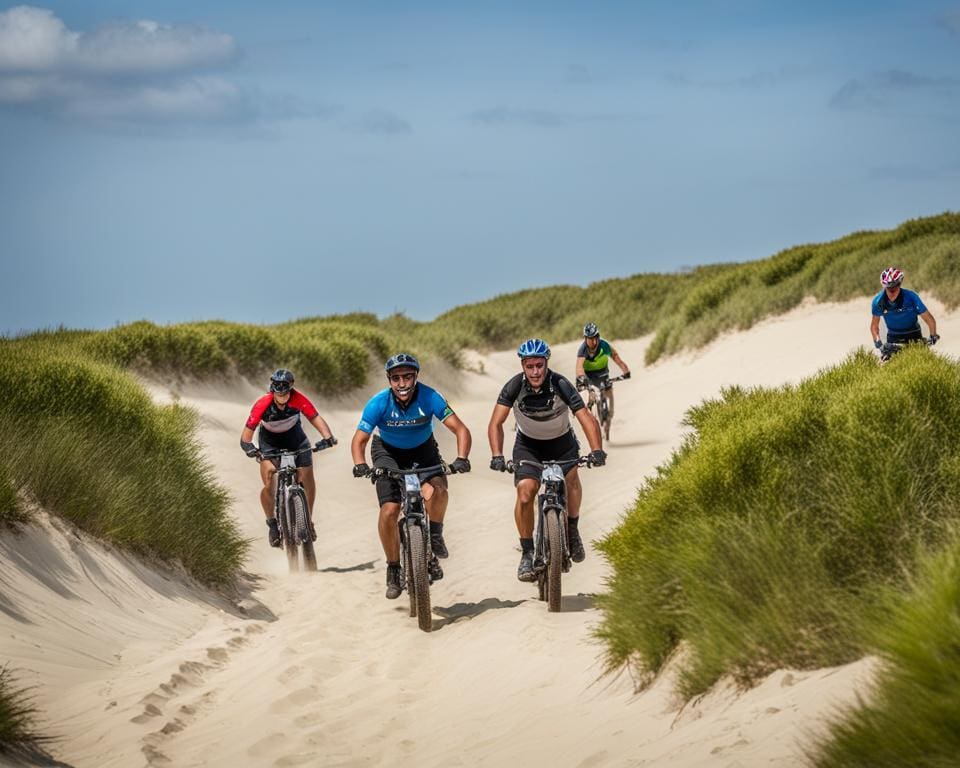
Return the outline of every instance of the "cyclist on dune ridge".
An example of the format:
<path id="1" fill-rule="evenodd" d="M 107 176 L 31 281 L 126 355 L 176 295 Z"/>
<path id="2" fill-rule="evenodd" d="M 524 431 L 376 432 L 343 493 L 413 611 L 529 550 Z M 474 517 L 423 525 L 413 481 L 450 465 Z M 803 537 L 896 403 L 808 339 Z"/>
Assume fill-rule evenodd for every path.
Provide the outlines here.
<path id="1" fill-rule="evenodd" d="M 550 352 L 548 344 L 540 339 L 529 339 L 521 344 L 518 350 L 522 370 L 505 384 L 494 408 L 488 427 L 488 437 L 492 455 L 490 469 L 502 472 L 508 469 L 503 453 L 504 424 L 512 408 L 516 419 L 516 435 L 513 451 L 515 467 L 514 481 L 516 487 L 515 518 L 522 552 L 517 574 L 518 580 L 526 582 L 535 581 L 534 558 L 534 506 L 540 484 L 540 474 L 537 469 L 520 461 L 573 461 L 579 457 L 579 444 L 569 419 L 571 411 L 582 427 L 591 448 L 589 459 L 591 466 L 603 466 L 607 454 L 602 450 L 599 425 L 569 380 L 548 367 Z M 585 557 L 585 550 L 578 529 L 582 491 L 576 464 L 564 467 L 568 511 L 569 549 L 572 561 L 581 562 Z"/>
<path id="2" fill-rule="evenodd" d="M 283 449 L 294 450 L 310 447 L 310 442 L 301 425 L 301 414 L 315 427 L 323 438 L 315 446 L 324 448 L 337 444 L 329 427 L 309 399 L 293 387 L 295 376 L 290 370 L 280 368 L 272 374 L 268 393 L 259 398 L 253 406 L 240 438 L 240 446 L 248 456 L 253 457 L 259 453 Z M 269 544 L 274 547 L 280 547 L 281 537 L 277 521 L 274 515 L 274 477 L 279 459 L 259 463 L 262 485 L 260 500 L 266 518 Z M 311 452 L 305 451 L 296 455 L 297 477 L 305 491 L 311 518 L 316 490 Z M 254 432 L 259 425 L 259 448 L 252 443 Z M 316 533 L 311 529 L 312 536 L 316 541 Z"/>
<path id="3" fill-rule="evenodd" d="M 470 432 L 439 392 L 418 381 L 420 364 L 412 354 L 400 353 L 390 357 L 385 365 L 388 387 L 375 394 L 365 406 L 351 445 L 355 477 L 369 476 L 373 471 L 366 462 L 366 447 L 374 430 L 379 432 L 372 438 L 371 457 L 375 468 L 402 470 L 439 465 L 443 462 L 433 432 L 434 416 L 457 436 L 457 458 L 448 466 L 451 472 L 469 472 Z M 402 592 L 398 522 L 401 509 L 402 489 L 398 480 L 380 476 L 375 483 L 380 508 L 378 531 L 387 562 L 386 597 L 395 600 Z M 447 478 L 439 471 L 421 476 L 423 498 L 430 524 L 431 546 L 434 557 L 429 566 L 431 578 L 435 581 L 444 577 L 437 559 L 449 557 L 443 534 L 443 523 L 448 501 Z"/>
<path id="4" fill-rule="evenodd" d="M 879 350 L 884 346 L 880 338 L 880 319 L 883 318 L 887 329 L 887 344 L 899 344 L 924 340 L 918 318 L 922 318 L 929 328 L 929 344 L 935 344 L 939 339 L 936 320 L 926 307 L 918 294 L 901 287 L 904 276 L 903 271 L 892 266 L 882 272 L 880 278 L 882 289 L 873 299 L 871 309 L 872 316 L 870 330 L 875 347 Z"/>

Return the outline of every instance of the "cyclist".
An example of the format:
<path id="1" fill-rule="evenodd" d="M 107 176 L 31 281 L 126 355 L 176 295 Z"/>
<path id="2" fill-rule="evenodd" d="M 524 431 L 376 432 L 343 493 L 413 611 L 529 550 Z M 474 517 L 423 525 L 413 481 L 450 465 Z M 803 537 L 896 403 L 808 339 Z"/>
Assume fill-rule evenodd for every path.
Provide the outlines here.
<path id="1" fill-rule="evenodd" d="M 923 337 L 918 318 L 922 318 L 929 328 L 929 343 L 934 344 L 939 340 L 936 321 L 917 293 L 901 287 L 904 276 L 903 271 L 892 266 L 882 272 L 880 278 L 882 289 L 873 299 L 871 308 L 872 314 L 870 329 L 875 347 L 879 350 L 883 345 L 880 338 L 880 318 L 883 317 L 887 330 L 887 343 L 901 343 L 914 341 L 922 341 Z"/>
<path id="2" fill-rule="evenodd" d="M 520 581 L 535 581 L 534 560 L 534 504 L 540 484 L 540 471 L 533 466 L 521 464 L 520 460 L 545 461 L 573 461 L 579 456 L 579 445 L 568 416 L 571 411 L 582 427 L 590 446 L 589 463 L 593 466 L 603 466 L 607 454 L 602 450 L 599 425 L 569 380 L 547 367 L 551 350 L 543 339 L 528 339 L 517 348 L 522 370 L 505 384 L 494 407 L 488 428 L 488 437 L 492 454 L 490 469 L 503 472 L 507 469 L 503 453 L 504 424 L 512 408 L 516 421 L 516 436 L 513 448 L 514 480 L 516 488 L 515 517 L 522 553 L 517 575 Z M 584 561 L 585 551 L 578 529 L 582 490 L 576 464 L 565 465 L 570 555 L 575 562 Z"/>
<path id="3" fill-rule="evenodd" d="M 312 403 L 300 392 L 293 387 L 295 376 L 290 370 L 280 368 L 271 375 L 269 391 L 255 402 L 241 436 L 240 446 L 248 456 L 255 457 L 260 452 L 279 450 L 297 450 L 310 447 L 310 442 L 301 425 L 301 414 L 317 429 L 323 439 L 316 443 L 316 447 L 327 447 L 337 444 L 329 427 Z M 280 532 L 274 512 L 274 476 L 279 465 L 279 459 L 259 463 L 263 486 L 260 493 L 260 501 L 266 517 L 269 544 L 274 547 L 280 547 Z M 316 489 L 310 451 L 305 451 L 296 455 L 297 477 L 305 490 L 308 506 L 312 512 Z M 252 443 L 254 432 L 259 425 L 259 448 Z M 315 531 L 310 530 L 315 541 Z"/>
<path id="4" fill-rule="evenodd" d="M 608 418 L 612 422 L 614 406 L 613 388 L 601 386 L 609 379 L 608 359 L 612 358 L 621 370 L 624 379 L 631 378 L 630 370 L 610 343 L 601 338 L 598 326 L 592 322 L 588 322 L 583 329 L 584 340 L 577 351 L 576 372 L 577 390 L 585 388 L 589 382 L 598 386 L 608 406 Z"/>
<path id="5" fill-rule="evenodd" d="M 399 352 L 386 360 L 385 369 L 388 386 L 373 396 L 365 406 L 351 445 L 355 477 L 369 476 L 373 471 L 366 462 L 366 447 L 375 428 L 380 433 L 372 438 L 371 453 L 374 468 L 401 470 L 441 464 L 442 460 L 433 432 L 434 416 L 457 436 L 457 458 L 448 466 L 451 472 L 470 472 L 471 433 L 440 393 L 418 381 L 421 366 L 415 356 Z M 380 508 L 378 531 L 387 562 L 386 598 L 395 599 L 402 593 L 398 525 L 402 496 L 400 481 L 380 476 L 375 483 Z M 423 497 L 430 524 L 432 559 L 429 565 L 430 576 L 435 582 L 444 576 L 437 559 L 449 557 L 443 534 L 443 522 L 448 502 L 447 481 L 441 469 L 421 475 Z"/>

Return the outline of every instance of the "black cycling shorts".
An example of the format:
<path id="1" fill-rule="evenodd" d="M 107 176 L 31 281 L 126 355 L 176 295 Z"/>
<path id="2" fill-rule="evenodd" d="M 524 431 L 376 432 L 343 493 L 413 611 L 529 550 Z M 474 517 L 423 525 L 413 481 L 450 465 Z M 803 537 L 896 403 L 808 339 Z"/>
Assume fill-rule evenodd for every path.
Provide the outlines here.
<path id="1" fill-rule="evenodd" d="M 539 482 L 541 470 L 533 466 L 519 464 L 521 460 L 541 462 L 546 461 L 575 461 L 579 456 L 579 444 L 572 428 L 567 433 L 556 438 L 545 440 L 538 440 L 527 437 L 523 433 L 517 432 L 513 449 L 514 475 L 515 486 L 523 478 L 533 478 Z M 565 476 L 577 466 L 572 463 L 562 468 Z"/>
<path id="2" fill-rule="evenodd" d="M 908 331 L 903 332 L 891 331 L 888 330 L 887 337 L 887 342 L 900 344 L 923 340 L 922 330 L 918 326 L 918 328 Z"/>
<path id="3" fill-rule="evenodd" d="M 597 386 L 602 388 L 602 385 L 610 378 L 609 369 L 605 369 L 601 371 L 585 371 L 585 375 L 589 382 Z"/>
<path id="4" fill-rule="evenodd" d="M 302 428 L 298 426 L 283 433 L 272 433 L 261 428 L 258 437 L 259 449 L 263 452 L 278 450 L 298 450 L 312 447 L 311 444 Z M 295 465 L 299 468 L 312 467 L 312 452 L 304 451 L 295 457 Z M 279 459 L 271 459 L 274 465 L 279 467 Z"/>
<path id="5" fill-rule="evenodd" d="M 415 465 L 427 467 L 441 464 L 442 460 L 436 440 L 432 435 L 421 445 L 408 449 L 398 448 L 382 441 L 379 435 L 374 435 L 371 445 L 371 455 L 374 467 L 394 470 L 409 469 Z M 402 486 L 401 481 L 385 477 L 381 477 L 376 480 L 375 485 L 380 506 L 390 502 L 400 503 L 402 499 Z M 419 475 L 422 482 L 437 476 L 441 478 L 443 487 L 447 487 L 446 478 L 441 469 Z"/>

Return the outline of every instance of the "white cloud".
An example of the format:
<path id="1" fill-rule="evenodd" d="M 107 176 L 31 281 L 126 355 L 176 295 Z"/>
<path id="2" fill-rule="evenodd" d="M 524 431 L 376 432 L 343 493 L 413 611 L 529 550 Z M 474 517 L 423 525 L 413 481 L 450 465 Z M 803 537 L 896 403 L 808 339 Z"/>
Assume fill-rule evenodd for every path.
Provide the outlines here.
<path id="1" fill-rule="evenodd" d="M 222 66 L 233 61 L 237 53 L 235 40 L 229 35 L 195 26 L 163 25 L 153 21 L 138 21 L 131 23 L 109 25 L 79 37 L 74 62 L 78 69 L 107 74 L 160 74 Z"/>
<path id="2" fill-rule="evenodd" d="M 70 30 L 51 10 L 23 5 L 0 13 L 0 107 L 30 109 L 71 119 L 94 121 L 192 122 L 247 121 L 267 117 L 292 117 L 318 114 L 321 110 L 304 108 L 289 98 L 257 94 L 211 72 L 234 63 L 238 54 L 237 42 L 228 34 L 193 25 L 167 24 L 147 20 L 110 23 L 88 32 Z"/>
<path id="3" fill-rule="evenodd" d="M 78 46 L 79 33 L 70 32 L 61 20 L 48 10 L 26 6 L 16 6 L 0 14 L 0 71 L 24 72 L 39 71 L 52 71 L 62 64 L 63 60 L 74 55 Z"/>

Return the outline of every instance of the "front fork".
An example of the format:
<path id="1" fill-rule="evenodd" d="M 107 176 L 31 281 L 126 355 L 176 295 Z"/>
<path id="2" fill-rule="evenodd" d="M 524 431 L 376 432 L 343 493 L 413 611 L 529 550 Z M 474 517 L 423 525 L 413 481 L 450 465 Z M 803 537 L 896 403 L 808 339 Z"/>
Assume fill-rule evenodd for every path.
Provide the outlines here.
<path id="1" fill-rule="evenodd" d="M 417 526 L 423 529 L 426 555 L 428 567 L 433 559 L 429 524 L 429 520 L 425 510 L 422 496 L 415 501 L 407 500 L 398 519 L 398 527 L 401 550 L 401 560 L 404 564 L 408 560 L 404 553 L 410 552 L 407 536 L 407 521 L 415 517 L 417 521 Z M 406 588 L 410 590 L 412 586 L 413 573 L 405 573 Z"/>
<path id="2" fill-rule="evenodd" d="M 534 568 L 537 573 L 544 571 L 549 563 L 553 554 L 549 550 L 546 534 L 546 515 L 554 514 L 559 517 L 562 547 L 562 572 L 569 572 L 572 562 L 569 551 L 568 540 L 568 517 L 564 506 L 557 501 L 552 499 L 547 502 L 545 495 L 541 495 L 539 499 L 538 522 L 535 543 L 535 553 Z"/>

